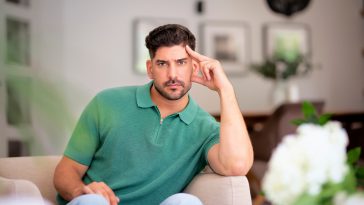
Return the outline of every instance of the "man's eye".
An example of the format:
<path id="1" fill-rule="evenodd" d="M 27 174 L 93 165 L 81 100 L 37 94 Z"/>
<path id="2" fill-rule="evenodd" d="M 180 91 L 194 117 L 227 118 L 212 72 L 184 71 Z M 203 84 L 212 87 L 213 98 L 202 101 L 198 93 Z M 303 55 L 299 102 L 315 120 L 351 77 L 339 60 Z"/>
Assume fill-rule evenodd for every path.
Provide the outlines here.
<path id="1" fill-rule="evenodd" d="M 177 61 L 178 64 L 183 65 L 187 63 L 185 60 L 181 60 Z"/>
<path id="2" fill-rule="evenodd" d="M 159 62 L 158 61 L 157 66 L 161 66 L 160 67 L 167 65 L 166 64 L 165 62 Z"/>

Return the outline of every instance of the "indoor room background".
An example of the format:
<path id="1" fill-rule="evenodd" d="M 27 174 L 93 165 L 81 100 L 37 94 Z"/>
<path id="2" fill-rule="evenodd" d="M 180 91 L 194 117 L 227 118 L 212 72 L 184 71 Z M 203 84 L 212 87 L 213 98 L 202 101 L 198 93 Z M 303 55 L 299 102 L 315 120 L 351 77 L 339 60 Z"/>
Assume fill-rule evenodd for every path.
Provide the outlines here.
<path id="1" fill-rule="evenodd" d="M 359 13 L 363 6 L 363 0 L 313 0 L 305 10 L 290 17 L 283 16 L 272 12 L 264 0 L 204 0 L 200 11 L 195 0 L 156 0 L 152 1 L 142 0 L 127 1 L 113 0 L 24 0 L 24 5 L 18 5 L 7 1 L 1 0 L 0 7 L 0 67 L 0 157 L 7 156 L 9 140 L 20 140 L 29 143 L 28 151 L 30 155 L 47 154 L 61 154 L 69 138 L 76 121 L 85 106 L 96 93 L 109 87 L 144 84 L 150 80 L 136 69 L 137 23 L 151 20 L 177 22 L 181 22 L 197 35 L 197 50 L 203 54 L 209 52 L 201 46 L 210 33 L 202 32 L 205 25 L 212 25 L 218 23 L 229 25 L 243 25 L 245 34 L 244 53 L 244 64 L 228 74 L 234 86 L 242 113 L 269 113 L 276 107 L 271 98 L 273 82 L 249 70 L 249 65 L 264 61 L 264 27 L 277 23 L 284 24 L 304 24 L 308 28 L 311 59 L 314 69 L 306 75 L 292 80 L 297 87 L 299 100 L 321 100 L 325 102 L 325 111 L 334 112 L 355 112 L 364 110 L 364 17 Z M 6 84 L 14 77 L 29 79 L 23 87 L 29 95 L 26 104 L 20 110 L 28 109 L 25 120 L 17 120 L 9 125 L 8 113 L 9 105 L 9 91 Z M 10 37 L 6 25 L 11 24 L 13 19 L 25 23 L 16 28 L 25 30 L 29 37 L 21 37 L 27 44 L 28 53 L 24 54 L 21 65 L 15 65 L 7 59 L 6 43 Z M 204 109 L 212 114 L 219 114 L 219 100 L 215 93 L 199 85 L 194 85 L 190 94 Z M 36 80 L 40 80 L 44 83 L 37 86 Z M 46 100 L 39 103 L 35 98 Z M 38 112 L 48 109 L 48 113 Z M 49 105 L 47 109 L 42 104 Z"/>

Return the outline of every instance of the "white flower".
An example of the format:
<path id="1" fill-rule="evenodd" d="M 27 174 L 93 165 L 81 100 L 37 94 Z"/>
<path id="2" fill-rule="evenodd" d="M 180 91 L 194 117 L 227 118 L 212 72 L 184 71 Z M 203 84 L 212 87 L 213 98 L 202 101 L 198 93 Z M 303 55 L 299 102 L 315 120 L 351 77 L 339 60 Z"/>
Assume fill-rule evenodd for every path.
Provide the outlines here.
<path id="1" fill-rule="evenodd" d="M 343 180 L 347 172 L 348 168 L 346 164 L 346 146 L 348 142 L 348 138 L 346 133 L 339 123 L 335 122 L 329 122 L 324 126 L 320 126 L 312 124 L 304 124 L 298 127 L 297 134 L 284 137 L 282 143 L 276 149 L 273 154 L 269 163 L 267 172 L 263 179 L 263 189 L 266 193 L 266 197 L 275 204 L 286 205 L 294 204 L 298 197 L 305 193 L 312 195 L 316 195 L 320 193 L 323 184 L 330 182 L 338 183 Z"/>

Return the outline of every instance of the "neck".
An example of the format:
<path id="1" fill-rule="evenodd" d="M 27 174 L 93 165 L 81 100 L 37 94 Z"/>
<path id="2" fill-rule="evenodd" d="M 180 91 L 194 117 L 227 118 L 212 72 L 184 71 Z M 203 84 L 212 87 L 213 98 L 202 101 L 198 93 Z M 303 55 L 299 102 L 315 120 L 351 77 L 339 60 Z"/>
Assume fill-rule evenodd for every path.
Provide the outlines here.
<path id="1" fill-rule="evenodd" d="M 155 89 L 154 84 L 151 88 L 151 98 L 158 108 L 160 112 L 161 117 L 164 118 L 170 115 L 181 111 L 187 106 L 189 99 L 187 94 L 185 95 L 181 98 L 177 100 L 169 100 L 164 97 Z"/>

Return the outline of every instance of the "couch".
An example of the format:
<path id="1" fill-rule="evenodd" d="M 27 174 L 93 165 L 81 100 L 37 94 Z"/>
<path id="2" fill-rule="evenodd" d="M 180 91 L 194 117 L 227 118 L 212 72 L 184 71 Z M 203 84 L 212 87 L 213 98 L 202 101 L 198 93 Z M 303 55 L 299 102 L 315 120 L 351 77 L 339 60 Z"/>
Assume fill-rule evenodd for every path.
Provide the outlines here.
<path id="1" fill-rule="evenodd" d="M 31 204 L 25 198 L 25 203 L 21 203 L 20 199 L 24 199 L 23 197 L 29 197 L 39 201 L 33 204 L 43 205 L 44 204 L 55 204 L 56 191 L 53 185 L 53 176 L 54 170 L 61 157 L 59 156 L 39 156 L 35 157 L 24 157 L 0 158 L 0 199 L 10 199 L 20 202 L 15 204 Z M 226 177 L 215 174 L 208 168 L 197 175 L 185 190 L 186 193 L 190 193 L 200 198 L 205 205 L 252 205 L 248 181 L 245 176 Z"/>

